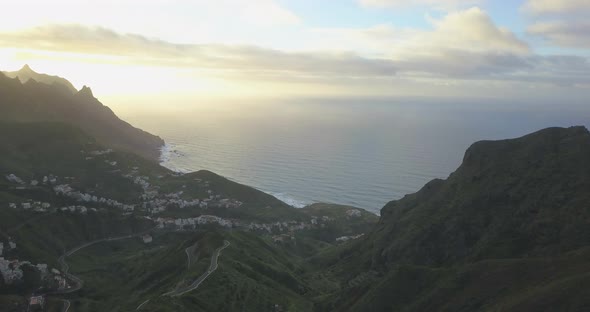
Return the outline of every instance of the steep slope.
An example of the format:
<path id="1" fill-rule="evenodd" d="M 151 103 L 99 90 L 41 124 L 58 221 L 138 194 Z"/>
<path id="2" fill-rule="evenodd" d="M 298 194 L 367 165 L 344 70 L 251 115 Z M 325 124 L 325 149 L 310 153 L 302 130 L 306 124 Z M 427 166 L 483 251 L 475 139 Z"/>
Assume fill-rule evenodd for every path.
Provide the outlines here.
<path id="1" fill-rule="evenodd" d="M 18 78 L 23 83 L 24 83 L 31 79 L 48 85 L 55 85 L 60 86 L 72 94 L 76 93 L 78 91 L 67 79 L 57 76 L 53 76 L 45 74 L 38 73 L 32 70 L 28 65 L 24 65 L 20 70 L 12 72 L 4 72 L 4 76 L 5 75 L 10 78 Z"/>
<path id="2" fill-rule="evenodd" d="M 84 132 L 70 125 L 59 123 L 0 123 L 0 169 L 0 242 L 5 246 L 0 263 L 18 263 L 24 272 L 23 278 L 5 284 L 0 277 L 0 307 L 15 304 L 14 311 L 27 311 L 26 302 L 31 293 L 50 294 L 57 288 L 53 280 L 65 276 L 62 259 L 66 259 L 70 272 L 83 281 L 83 287 L 71 293 L 47 295 L 46 311 L 63 311 L 63 298 L 68 299 L 74 311 L 132 311 L 145 302 L 142 309 L 148 311 L 310 311 L 316 291 L 304 274 L 314 270 L 304 260 L 305 255 L 317 253 L 319 249 L 331 246 L 328 242 L 317 244 L 309 238 L 320 228 L 327 228 L 335 236 L 346 235 L 374 224 L 375 216 L 357 208 L 326 205 L 317 205 L 304 209 L 296 209 L 263 192 L 231 181 L 208 171 L 178 174 L 133 154 L 107 150 Z M 218 268 L 198 289 L 176 297 L 162 295 L 176 289 L 188 287 L 208 270 L 214 253 L 226 240 L 232 242 L 218 259 Z M 58 269 L 63 273 L 37 270 L 28 264 L 46 264 L 47 270 Z M 190 224 L 183 221 L 205 215 L 204 222 Z M 215 223 L 220 218 L 234 223 L 229 226 Z M 138 236 L 149 232 L 150 238 L 146 243 Z M 65 186 L 72 188 L 68 194 L 57 192 Z M 350 210 L 358 211 L 351 214 L 351 225 L 345 225 Z M 193 202 L 196 198 L 209 204 L 204 207 Z M 76 279 L 69 278 L 68 285 L 77 288 Z M 315 216 L 317 224 L 310 222 Z"/>
<path id="3" fill-rule="evenodd" d="M 331 243 L 335 241 L 341 243 L 354 239 L 356 239 L 370 231 L 378 221 L 378 216 L 374 214 L 359 208 L 350 206 L 333 204 L 320 203 L 317 203 L 301 208 L 301 211 L 315 219 L 320 220 L 326 218 L 332 221 L 324 227 L 305 233 L 312 238 L 317 240 Z"/>
<path id="4" fill-rule="evenodd" d="M 419 192 L 388 204 L 383 208 L 380 225 L 372 236 L 375 242 L 374 265 L 405 261 L 417 264 L 436 265 L 460 261 L 528 256 L 558 255 L 590 244 L 590 134 L 583 126 L 568 129 L 552 128 L 543 130 L 518 139 L 492 142 L 477 142 L 466 151 L 462 166 L 445 181 L 432 181 Z"/>
<path id="5" fill-rule="evenodd" d="M 84 87 L 79 91 L 73 93 L 64 89 L 64 84 L 55 81 L 51 84 L 37 82 L 34 77 L 23 83 L 17 78 L 11 79 L 0 73 L 0 121 L 43 121 L 64 122 L 76 126 L 95 138 L 103 145 L 128 152 L 132 152 L 153 161 L 157 161 L 160 153 L 159 149 L 164 143 L 162 139 L 132 126 L 119 118 L 111 110 L 96 99 L 88 87 Z"/>
<path id="6" fill-rule="evenodd" d="M 416 193 L 389 203 L 383 208 L 378 225 L 366 238 L 346 248 L 318 258 L 318 262 L 330 270 L 341 286 L 318 310 L 371 311 L 489 311 L 502 307 L 503 311 L 537 311 L 540 302 L 545 302 L 547 311 L 582 311 L 590 306 L 590 294 L 586 286 L 590 281 L 590 267 L 588 263 L 590 240 L 590 133 L 583 127 L 549 128 L 517 139 L 477 142 L 467 150 L 462 165 L 446 180 L 433 180 Z"/>
<path id="7" fill-rule="evenodd" d="M 9 201 L 3 197 L 24 196 L 33 200 L 50 199 L 61 203 L 55 194 L 50 183 L 42 183 L 44 177 L 55 176 L 56 180 L 55 184 L 67 184 L 76 190 L 136 206 L 135 214 L 181 218 L 195 217 L 204 214 L 210 214 L 225 218 L 233 218 L 259 222 L 272 222 L 290 220 L 309 220 L 308 216 L 300 210 L 287 205 L 274 197 L 256 189 L 234 182 L 209 171 L 202 171 L 186 174 L 178 174 L 166 168 L 148 161 L 134 154 L 108 150 L 89 135 L 73 126 L 61 123 L 44 122 L 24 123 L 8 123 L 0 122 L 0 132 L 5 134 L 0 138 L 0 207 L 0 213 L 6 211 Z M 202 207 L 197 204 L 182 208 L 174 204 L 165 205 L 164 199 L 184 200 L 191 203 L 197 197 L 209 203 L 207 207 Z M 158 201 L 158 206 L 167 206 L 164 211 L 152 212 L 145 208 L 141 207 L 142 202 Z M 6 177 L 11 174 L 21 177 L 25 183 L 21 185 L 8 181 Z M 242 204 L 228 207 L 219 204 L 225 198 L 239 201 Z M 141 198 L 144 193 L 151 193 L 150 198 Z M 38 185 L 29 185 L 31 180 L 36 180 Z M 142 185 L 140 180 L 148 182 Z M 3 223 L 0 219 L 0 229 Z"/>

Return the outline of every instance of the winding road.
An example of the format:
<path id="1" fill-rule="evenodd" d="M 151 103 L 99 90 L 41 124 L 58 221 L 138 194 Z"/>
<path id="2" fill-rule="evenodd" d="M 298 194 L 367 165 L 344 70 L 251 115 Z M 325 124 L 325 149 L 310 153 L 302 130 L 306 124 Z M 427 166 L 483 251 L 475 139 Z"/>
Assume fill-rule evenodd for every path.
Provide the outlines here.
<path id="1" fill-rule="evenodd" d="M 70 250 L 61 255 L 58 260 L 61 266 L 62 270 L 68 280 L 74 281 L 75 285 L 74 287 L 68 289 L 60 290 L 55 291 L 47 294 L 68 294 L 77 291 L 83 287 L 83 280 L 79 278 L 74 275 L 69 273 L 69 265 L 66 263 L 65 258 L 72 255 L 80 250 L 101 242 L 122 240 L 144 235 L 154 230 L 156 228 L 151 228 L 151 229 L 138 233 L 117 237 L 112 237 L 95 240 L 81 245 Z"/>
<path id="2" fill-rule="evenodd" d="M 63 302 L 64 300 L 64 306 L 62 311 L 64 312 L 68 312 L 69 308 L 70 308 L 71 304 L 69 300 L 64 299 Z"/>
<path id="3" fill-rule="evenodd" d="M 171 291 L 162 295 L 163 296 L 168 296 L 173 297 L 180 296 L 186 293 L 194 290 L 198 288 L 202 282 L 206 280 L 218 267 L 218 259 L 220 254 L 223 249 L 227 248 L 230 244 L 230 242 L 224 239 L 224 244 L 213 252 L 208 270 L 200 276 L 191 284 L 186 287 L 179 289 Z"/>
<path id="4" fill-rule="evenodd" d="M 146 304 L 151 300 L 149 299 L 145 301 L 139 305 L 136 309 L 137 310 L 139 310 Z"/>
<path id="5" fill-rule="evenodd" d="M 197 243 L 195 243 L 195 244 L 191 246 L 186 248 L 185 251 L 185 252 L 187 256 L 187 270 L 190 270 L 191 262 L 192 264 L 191 258 L 191 254 L 195 251 L 193 250 L 197 247 Z"/>

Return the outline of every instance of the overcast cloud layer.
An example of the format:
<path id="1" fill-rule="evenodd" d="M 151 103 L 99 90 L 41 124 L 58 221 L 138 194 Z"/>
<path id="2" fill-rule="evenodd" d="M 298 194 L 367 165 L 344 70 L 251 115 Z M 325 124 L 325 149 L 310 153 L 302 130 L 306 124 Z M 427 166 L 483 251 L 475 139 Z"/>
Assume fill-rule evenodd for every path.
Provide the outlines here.
<path id="1" fill-rule="evenodd" d="M 40 25 L 9 29 L 0 29 L 0 48 L 44 52 L 83 55 L 96 63 L 207 70 L 212 76 L 231 79 L 269 80 L 291 82 L 300 80 L 338 83 L 345 79 L 354 79 L 357 83 L 369 86 L 375 79 L 404 80 L 455 83 L 462 81 L 483 81 L 552 85 L 588 90 L 590 83 L 590 64 L 588 60 L 590 45 L 590 24 L 585 17 L 590 16 L 590 2 L 583 0 L 527 0 L 522 7 L 517 8 L 528 22 L 525 32 L 520 34 L 502 25 L 498 25 L 486 11 L 478 6 L 485 2 L 476 0 L 420 0 L 410 1 L 388 0 L 358 0 L 359 10 L 386 10 L 416 7 L 425 7 L 438 12 L 436 19 L 427 14 L 422 17 L 429 27 L 398 27 L 394 21 L 366 27 L 339 27 L 307 26 L 304 18 L 271 0 L 254 0 L 248 3 L 235 0 L 221 0 L 215 8 L 228 14 L 227 9 L 233 8 L 239 11 L 237 16 L 245 26 L 248 20 L 266 29 L 284 27 L 284 34 L 293 34 L 292 42 L 280 38 L 275 41 L 288 44 L 267 45 L 264 39 L 234 43 L 208 41 L 179 43 L 171 40 L 70 20 L 64 23 L 51 19 Z M 203 7 L 215 12 L 211 1 L 197 0 Z M 552 52 L 543 52 L 532 42 L 542 42 L 544 48 L 550 47 Z M 136 0 L 125 0 L 122 5 L 139 5 Z M 157 1 L 146 1 L 145 5 L 162 5 Z M 62 0 L 64 5 L 77 5 Z M 176 0 L 180 5 L 188 2 Z M 107 1 L 105 5 L 117 5 Z"/>

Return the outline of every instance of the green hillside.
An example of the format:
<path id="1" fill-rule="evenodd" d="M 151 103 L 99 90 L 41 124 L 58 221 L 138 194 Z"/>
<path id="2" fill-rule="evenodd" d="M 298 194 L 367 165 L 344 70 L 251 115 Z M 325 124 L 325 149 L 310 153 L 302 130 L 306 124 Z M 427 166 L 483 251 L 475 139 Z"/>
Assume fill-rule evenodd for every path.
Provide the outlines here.
<path id="1" fill-rule="evenodd" d="M 60 123 L 0 122 L 0 132 L 7 134 L 0 138 L 0 240 L 6 246 L 13 242 L 17 248 L 5 248 L 2 256 L 9 261 L 21 261 L 24 277 L 11 284 L 0 283 L 0 303 L 17 311 L 27 308 L 26 299 L 35 294 L 47 295 L 46 311 L 61 311 L 66 299 L 74 311 L 129 311 L 146 302 L 142 308 L 147 311 L 191 311 L 198 309 L 209 311 L 311 311 L 323 285 L 315 279 L 315 266 L 308 264 L 306 258 L 337 245 L 347 245 L 335 238 L 364 234 L 377 221 L 377 217 L 359 208 L 325 204 L 318 204 L 302 209 L 296 209 L 263 192 L 231 181 L 208 171 L 183 174 L 176 173 L 136 155 L 108 149 L 82 131 L 70 125 Z M 56 283 L 25 263 L 47 264 L 48 269 L 56 269 L 63 272 L 49 274 L 50 278 L 64 276 L 64 262 L 68 264 L 69 272 L 83 283 L 67 277 L 69 288 L 82 287 L 70 293 L 55 293 Z M 232 243 L 219 254 L 218 269 L 205 280 L 200 288 L 177 297 L 161 296 L 168 292 L 186 287 L 207 271 L 215 251 L 226 241 Z M 142 243 L 142 234 L 149 234 L 152 242 Z"/>
<path id="2" fill-rule="evenodd" d="M 118 118 L 111 109 L 104 105 L 94 97 L 91 90 L 85 86 L 79 91 L 75 90 L 66 79 L 36 73 L 27 67 L 18 72 L 6 73 L 14 78 L 10 78 L 0 72 L 0 121 L 11 122 L 19 121 L 24 122 L 63 122 L 81 129 L 96 139 L 103 145 L 119 150 L 136 154 L 155 162 L 158 161 L 161 147 L 164 143 L 162 139 L 137 128 Z"/>
<path id="3" fill-rule="evenodd" d="M 360 311 L 584 311 L 590 307 L 590 298 L 587 286 L 590 281 L 590 266 L 587 261 L 590 242 L 590 135 L 584 127 L 546 129 L 517 139 L 474 143 L 466 152 L 463 163 L 448 179 L 431 181 L 420 191 L 388 204 L 382 210 L 381 219 L 372 232 L 360 241 L 343 249 L 321 255 L 315 260 L 340 285 L 318 310 Z"/>
<path id="4" fill-rule="evenodd" d="M 445 180 L 432 180 L 418 192 L 387 204 L 379 217 L 357 207 L 318 203 L 298 210 L 265 193 L 205 170 L 186 174 L 176 173 L 125 149 L 112 148 L 87 130 L 72 124 L 50 121 L 36 122 L 20 106 L 3 104 L 14 120 L 0 122 L 0 241 L 2 245 L 0 291 L 0 306 L 7 311 L 31 311 L 27 300 L 36 294 L 45 297 L 45 311 L 61 311 L 69 305 L 71 311 L 489 311 L 586 311 L 590 309 L 590 135 L 584 127 L 546 129 L 517 139 L 476 142 L 466 152 L 462 165 Z M 26 83 L 0 76 L 0 90 L 14 103 L 37 105 L 38 113 L 47 105 L 34 97 L 42 93 L 57 95 L 55 87 L 31 81 Z M 71 96 L 88 98 L 89 89 Z"/>

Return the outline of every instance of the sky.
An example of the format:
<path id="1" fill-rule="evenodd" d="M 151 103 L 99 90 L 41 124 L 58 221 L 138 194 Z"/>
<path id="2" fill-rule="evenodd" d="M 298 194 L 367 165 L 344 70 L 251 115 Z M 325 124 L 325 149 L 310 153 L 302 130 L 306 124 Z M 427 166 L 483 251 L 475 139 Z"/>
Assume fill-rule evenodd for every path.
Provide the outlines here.
<path id="1" fill-rule="evenodd" d="M 201 0 L 25 0 L 13 1 L 1 0 L 0 23 L 0 70 L 16 70 L 28 63 L 36 71 L 64 76 L 77 86 L 89 85 L 97 97 L 124 98 L 161 96 L 222 98 L 311 96 L 346 97 L 384 96 L 511 98 L 530 101 L 554 98 L 564 102 L 586 100 L 590 94 L 590 1 L 586 0 Z"/>

